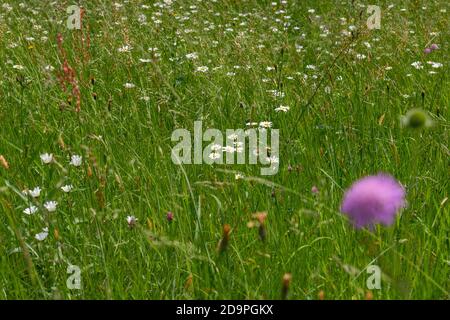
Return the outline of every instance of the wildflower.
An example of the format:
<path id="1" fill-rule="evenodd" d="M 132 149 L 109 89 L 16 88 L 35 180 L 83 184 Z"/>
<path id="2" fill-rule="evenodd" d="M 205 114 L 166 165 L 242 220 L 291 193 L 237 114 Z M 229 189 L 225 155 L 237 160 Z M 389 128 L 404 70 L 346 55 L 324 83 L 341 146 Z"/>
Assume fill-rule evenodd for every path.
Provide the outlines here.
<path id="1" fill-rule="evenodd" d="M 357 229 L 367 225 L 371 228 L 374 224 L 381 223 L 387 225 L 392 224 L 399 209 L 405 207 L 405 191 L 401 184 L 396 181 L 393 177 L 385 174 L 377 174 L 379 175 L 365 177 L 355 182 L 346 192 L 343 199 L 341 207 L 341 212 L 347 215 L 352 220 L 353 224 Z"/>
<path id="2" fill-rule="evenodd" d="M 32 190 L 28 191 L 28 193 L 31 197 L 36 198 L 40 196 L 41 191 L 40 187 L 36 187 Z"/>
<path id="3" fill-rule="evenodd" d="M 123 53 L 131 52 L 132 48 L 133 49 L 132 47 L 128 45 L 125 45 L 123 46 L 119 48 L 118 47 L 118 52 Z"/>
<path id="4" fill-rule="evenodd" d="M 46 203 L 45 201 L 44 207 L 48 210 L 46 211 L 52 212 L 56 211 L 57 203 L 56 201 L 48 201 Z"/>
<path id="5" fill-rule="evenodd" d="M 43 153 L 45 154 L 41 154 L 40 157 L 41 160 L 44 164 L 48 164 L 52 162 L 53 160 L 53 154 Z"/>
<path id="6" fill-rule="evenodd" d="M 311 192 L 314 194 L 318 194 L 319 193 L 319 189 L 316 187 L 318 186 L 314 186 L 311 188 Z"/>
<path id="7" fill-rule="evenodd" d="M 432 51 L 432 49 L 430 48 L 425 48 L 424 51 L 425 54 L 430 54 Z"/>
<path id="8" fill-rule="evenodd" d="M 236 173 L 235 176 L 235 180 L 237 180 L 244 179 L 244 175 L 240 173 Z"/>
<path id="9" fill-rule="evenodd" d="M 432 51 L 436 50 L 440 49 L 439 48 L 437 44 L 431 44 L 430 48 Z"/>
<path id="10" fill-rule="evenodd" d="M 285 113 L 289 111 L 290 107 L 289 109 L 289 106 L 285 106 L 281 105 L 279 107 L 275 108 L 275 111 L 278 112 L 285 112 Z"/>
<path id="11" fill-rule="evenodd" d="M 30 207 L 26 208 L 23 212 L 28 215 L 30 215 L 36 213 L 38 210 L 39 209 L 35 206 L 31 205 Z"/>
<path id="12" fill-rule="evenodd" d="M 439 68 L 443 67 L 443 64 L 438 62 L 428 61 L 427 63 L 431 65 L 432 68 Z"/>
<path id="13" fill-rule="evenodd" d="M 207 66 L 199 66 L 201 67 L 197 67 L 196 70 L 198 72 L 206 73 L 209 69 Z"/>
<path id="14" fill-rule="evenodd" d="M 262 128 L 271 128 L 272 126 L 272 122 L 268 121 L 263 121 L 259 123 L 259 127 Z"/>
<path id="15" fill-rule="evenodd" d="M 409 127 L 415 129 L 425 127 L 429 127 L 432 125 L 432 121 L 429 117 L 427 113 L 421 109 L 416 108 L 409 110 L 406 114 L 406 115 L 401 117 L 401 122 L 402 126 L 407 127 Z"/>
<path id="16" fill-rule="evenodd" d="M 147 19 L 146 15 L 142 14 L 141 13 L 138 17 L 138 19 L 139 23 L 144 24 L 148 23 L 147 22 Z"/>
<path id="17" fill-rule="evenodd" d="M 37 241 L 42 241 L 46 239 L 48 235 L 48 228 L 46 227 L 42 229 L 42 232 L 35 235 L 35 239 L 39 240 Z"/>
<path id="18" fill-rule="evenodd" d="M 82 156 L 78 155 L 72 155 L 71 158 L 70 165 L 72 165 L 76 167 L 77 167 L 81 166 L 82 162 Z"/>
<path id="19" fill-rule="evenodd" d="M 168 213 L 167 211 L 166 218 L 168 222 L 169 222 L 173 221 L 174 217 L 174 215 L 170 210 Z"/>
<path id="20" fill-rule="evenodd" d="M 422 66 L 421 62 L 417 61 L 412 63 L 411 62 L 411 66 L 412 66 L 417 69 L 420 70 L 418 69 L 423 69 L 423 64 Z"/>
<path id="21" fill-rule="evenodd" d="M 127 216 L 126 220 L 128 224 L 129 228 L 131 228 L 135 227 L 136 224 L 138 219 L 136 217 L 132 216 Z"/>
<path id="22" fill-rule="evenodd" d="M 74 188 L 73 187 L 72 185 L 65 185 L 61 187 L 61 190 L 66 193 L 72 192 L 70 191 Z"/>
<path id="23" fill-rule="evenodd" d="M 189 60 L 194 60 L 198 59 L 198 54 L 195 52 L 187 54 L 186 55 L 185 57 Z"/>
<path id="24" fill-rule="evenodd" d="M 20 65 L 13 65 L 13 69 L 19 70 L 23 70 L 26 68 L 24 66 Z"/>
<path id="25" fill-rule="evenodd" d="M 124 86 L 126 89 L 130 89 L 135 88 L 135 85 L 132 83 L 125 83 Z"/>

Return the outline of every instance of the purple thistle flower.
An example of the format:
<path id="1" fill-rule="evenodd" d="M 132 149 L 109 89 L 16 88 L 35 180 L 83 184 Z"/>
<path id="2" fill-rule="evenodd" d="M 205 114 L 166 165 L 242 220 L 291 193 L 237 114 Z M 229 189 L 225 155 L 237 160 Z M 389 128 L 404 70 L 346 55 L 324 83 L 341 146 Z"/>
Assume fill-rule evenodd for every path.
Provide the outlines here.
<path id="1" fill-rule="evenodd" d="M 354 183 L 345 193 L 341 207 L 341 212 L 347 215 L 352 221 L 355 228 L 361 228 L 365 226 L 373 227 L 374 224 L 381 223 L 385 225 L 389 225 L 393 223 L 398 210 L 405 207 L 405 191 L 402 185 L 391 176 L 386 174 L 379 174 L 377 175 L 364 177 Z"/>

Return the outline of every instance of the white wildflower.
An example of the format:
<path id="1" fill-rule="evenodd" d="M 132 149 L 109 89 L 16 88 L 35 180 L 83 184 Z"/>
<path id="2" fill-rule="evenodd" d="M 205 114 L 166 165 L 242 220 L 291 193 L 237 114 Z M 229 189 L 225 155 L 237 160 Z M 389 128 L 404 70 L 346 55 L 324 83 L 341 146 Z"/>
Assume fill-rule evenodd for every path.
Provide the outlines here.
<path id="1" fill-rule="evenodd" d="M 46 239 L 48 235 L 48 228 L 46 227 L 41 230 L 43 231 L 35 235 L 35 239 L 39 240 L 37 241 L 42 241 Z"/>
<path id="2" fill-rule="evenodd" d="M 39 209 L 35 206 L 31 205 L 30 207 L 26 208 L 23 212 L 28 215 L 30 215 L 36 213 L 38 210 Z"/>
<path id="3" fill-rule="evenodd" d="M 46 203 L 45 201 L 44 207 L 48 210 L 46 211 L 52 212 L 56 211 L 57 203 L 56 201 L 48 201 Z"/>
<path id="4" fill-rule="evenodd" d="M 81 166 L 82 162 L 82 156 L 78 155 L 72 155 L 71 158 L 70 165 L 72 165 L 76 167 L 77 167 Z"/>
<path id="5" fill-rule="evenodd" d="M 52 162 L 53 160 L 53 154 L 43 153 L 45 154 L 41 154 L 40 157 L 41 160 L 44 164 L 48 164 Z"/>

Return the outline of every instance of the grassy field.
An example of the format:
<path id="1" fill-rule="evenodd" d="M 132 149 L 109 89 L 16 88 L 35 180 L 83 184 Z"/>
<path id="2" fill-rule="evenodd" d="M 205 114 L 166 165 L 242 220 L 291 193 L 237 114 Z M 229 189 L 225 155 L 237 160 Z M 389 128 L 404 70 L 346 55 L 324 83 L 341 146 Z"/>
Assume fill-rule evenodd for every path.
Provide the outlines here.
<path id="1" fill-rule="evenodd" d="M 280 299 L 284 281 L 290 299 L 450 299 L 449 130 L 449 3 L 445 1 L 319 1 L 232 1 L 182 0 L 172 1 L 116 0 L 78 1 L 83 8 L 80 29 L 69 29 L 67 8 L 76 1 L 10 0 L 0 6 L 0 299 Z M 196 120 L 203 120 L 203 128 L 229 129 L 248 128 L 247 123 L 269 121 L 280 133 L 279 172 L 272 176 L 260 176 L 260 165 L 177 165 L 171 160 L 172 132 L 178 128 L 193 129 Z M 405 186 L 407 203 L 393 225 L 357 230 L 339 210 L 344 192 L 356 179 L 381 172 L 389 173 Z M 420 107 L 434 124 L 425 128 L 402 127 L 400 117 Z M 378 265 L 382 272 L 381 289 L 369 289 L 366 284 L 370 265 Z M 381 7 L 381 29 L 367 29 L 369 3 Z M 80 267 L 81 289 L 67 286 L 75 266 Z M 268 213 L 262 226 L 253 215 L 258 212 Z M 23 211 L 30 207 L 37 211 L 29 215 Z M 69 193 L 62 191 L 63 186 L 73 186 Z M 54 157 L 40 159 L 46 152 Z M 55 209 L 47 201 L 57 201 Z M 437 48 L 425 52 L 434 43 Z M 126 221 L 129 215 L 138 221 Z"/>

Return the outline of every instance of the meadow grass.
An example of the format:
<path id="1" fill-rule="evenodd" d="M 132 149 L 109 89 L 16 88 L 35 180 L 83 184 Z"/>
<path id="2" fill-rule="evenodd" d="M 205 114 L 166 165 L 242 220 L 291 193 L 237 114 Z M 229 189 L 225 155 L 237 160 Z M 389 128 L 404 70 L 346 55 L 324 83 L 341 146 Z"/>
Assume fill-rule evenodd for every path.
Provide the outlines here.
<path id="1" fill-rule="evenodd" d="M 448 299 L 450 286 L 450 249 L 448 116 L 449 8 L 447 1 L 376 1 L 381 9 L 381 29 L 367 30 L 366 2 L 348 1 L 209 1 L 185 0 L 171 1 L 116 0 L 78 1 L 85 8 L 81 30 L 68 30 L 66 22 L 71 1 L 11 0 L 0 7 L 0 153 L 4 160 L 0 172 L 0 299 L 279 299 L 284 273 L 292 273 L 289 299 Z M 192 129 L 195 120 L 202 120 L 204 128 L 246 128 L 246 122 L 270 121 L 280 132 L 279 172 L 272 176 L 260 176 L 258 165 L 176 165 L 171 160 L 171 133 L 178 128 Z M 339 209 L 344 192 L 357 178 L 380 172 L 390 173 L 406 187 L 408 204 L 392 226 L 378 226 L 373 230 L 355 230 Z M 413 108 L 421 108 L 429 114 L 434 126 L 415 130 L 402 127 L 399 118 Z M 368 290 L 366 267 L 377 264 L 383 273 L 381 290 Z M 247 227 L 255 212 L 267 212 L 265 241 L 260 240 L 257 228 Z M 69 289 L 66 284 L 70 264 L 81 268 L 81 290 Z M 231 226 L 228 247 L 221 253 L 216 250 L 226 224 Z M 21 191 L 38 186 L 43 190 L 38 198 L 26 197 Z M 42 205 L 48 200 L 58 201 L 57 211 L 49 213 Z M 84 157 L 80 168 L 68 164 L 73 154 Z M 43 164 L 40 154 L 53 153 L 55 162 Z M 34 237 L 46 227 L 49 235 L 42 242 Z M 32 203 L 39 209 L 34 215 L 22 213 Z M 423 50 L 435 42 L 440 48 L 427 55 Z M 129 228 L 126 216 L 137 217 L 136 226 Z M 73 191 L 64 194 L 61 185 L 73 184 Z M 289 112 L 275 112 L 280 105 L 289 107 Z M 174 221 L 168 221 L 166 213 L 173 212 Z M 244 179 L 235 179 L 235 172 L 243 173 Z"/>

